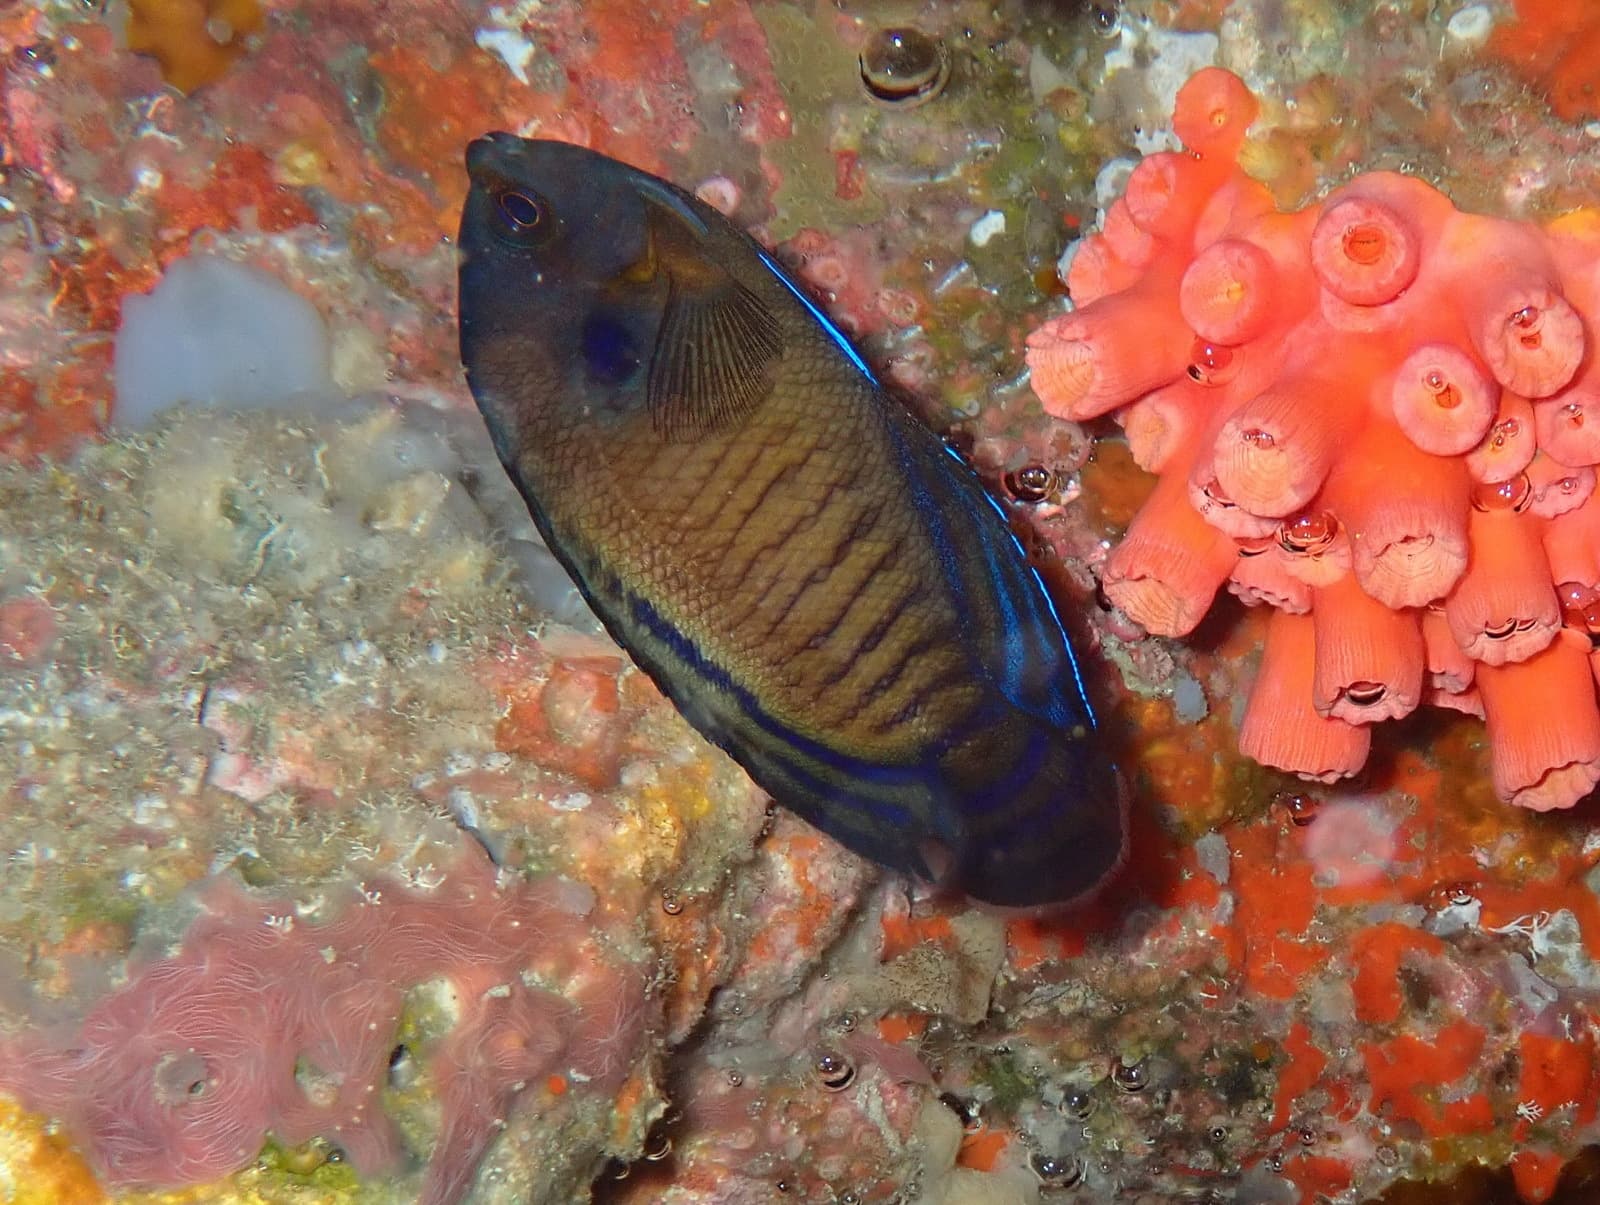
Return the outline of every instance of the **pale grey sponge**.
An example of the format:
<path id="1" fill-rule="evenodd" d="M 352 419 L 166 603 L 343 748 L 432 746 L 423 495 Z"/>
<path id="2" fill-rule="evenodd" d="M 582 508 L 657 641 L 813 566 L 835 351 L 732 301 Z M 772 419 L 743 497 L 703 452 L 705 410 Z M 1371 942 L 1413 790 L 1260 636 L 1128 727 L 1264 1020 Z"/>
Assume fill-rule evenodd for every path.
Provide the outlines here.
<path id="1" fill-rule="evenodd" d="M 267 272 L 215 256 L 196 254 L 172 263 L 152 293 L 125 297 L 114 352 L 115 400 L 111 416 L 113 425 L 126 430 L 146 427 L 157 412 L 179 403 L 235 409 L 271 408 L 304 393 L 333 394 L 328 331 L 315 307 Z"/>

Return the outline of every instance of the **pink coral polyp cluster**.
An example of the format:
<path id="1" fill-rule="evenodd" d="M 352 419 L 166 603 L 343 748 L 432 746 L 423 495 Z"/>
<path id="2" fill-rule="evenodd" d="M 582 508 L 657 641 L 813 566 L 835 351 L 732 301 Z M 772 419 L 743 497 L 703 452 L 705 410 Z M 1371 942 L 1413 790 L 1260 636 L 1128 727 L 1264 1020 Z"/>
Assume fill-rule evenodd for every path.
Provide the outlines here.
<path id="1" fill-rule="evenodd" d="M 1489 727 L 1494 785 L 1502 798 L 1536 810 L 1570 806 L 1600 781 L 1600 724 L 1590 632 L 1600 632 L 1600 502 L 1593 497 L 1600 452 L 1600 371 L 1591 324 L 1600 316 L 1600 215 L 1584 210 L 1541 227 L 1462 212 L 1426 182 L 1385 171 L 1358 176 L 1318 204 L 1286 214 L 1238 167 L 1238 150 L 1259 106 L 1239 78 L 1216 68 L 1200 71 L 1178 94 L 1173 126 L 1187 149 L 1144 158 L 1098 232 L 1080 243 L 1066 281 L 1077 308 L 1042 325 L 1027 341 L 1033 387 L 1050 414 L 1078 421 L 1115 411 L 1137 462 L 1160 479 L 1104 568 L 1105 593 L 1151 633 L 1182 636 L 1196 626 L 1220 589 L 1275 609 L 1239 739 L 1243 752 L 1264 763 L 1326 782 L 1354 773 L 1366 762 L 1372 725 L 1428 703 L 1482 715 Z"/>
<path id="2" fill-rule="evenodd" d="M 109 1183 L 121 1186 L 173 1188 L 213 1181 L 252 1162 L 269 1134 L 292 1146 L 319 1136 L 336 1145 L 363 1174 L 393 1169 L 402 1162 L 403 1146 L 381 1098 L 408 989 L 442 980 L 456 999 L 454 1026 L 426 1054 L 442 1103 L 441 1127 L 418 1195 L 425 1205 L 458 1201 L 517 1095 L 549 1076 L 569 1076 L 603 1094 L 616 1090 L 642 1044 L 647 1012 L 642 974 L 599 955 L 588 940 L 586 889 L 557 883 L 499 885 L 486 857 L 471 846 L 437 885 L 424 892 L 387 880 L 363 883 L 333 920 L 315 925 L 298 921 L 291 902 L 254 899 L 226 879 L 210 885 L 206 913 L 188 930 L 179 953 L 148 966 L 96 1007 L 74 1034 L 29 1034 L 0 1043 L 0 1086 L 36 1109 L 63 1119 Z"/>

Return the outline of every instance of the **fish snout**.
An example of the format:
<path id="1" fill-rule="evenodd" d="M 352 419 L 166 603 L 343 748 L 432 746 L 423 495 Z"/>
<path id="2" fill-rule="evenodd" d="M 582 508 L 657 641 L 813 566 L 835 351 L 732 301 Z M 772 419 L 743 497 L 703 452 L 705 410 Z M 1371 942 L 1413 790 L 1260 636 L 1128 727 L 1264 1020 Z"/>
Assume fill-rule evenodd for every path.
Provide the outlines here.
<path id="1" fill-rule="evenodd" d="M 469 144 L 466 154 L 466 166 L 469 174 L 476 180 L 487 174 L 503 174 L 508 156 L 514 153 L 521 140 L 505 131 L 494 131 L 477 138 Z"/>

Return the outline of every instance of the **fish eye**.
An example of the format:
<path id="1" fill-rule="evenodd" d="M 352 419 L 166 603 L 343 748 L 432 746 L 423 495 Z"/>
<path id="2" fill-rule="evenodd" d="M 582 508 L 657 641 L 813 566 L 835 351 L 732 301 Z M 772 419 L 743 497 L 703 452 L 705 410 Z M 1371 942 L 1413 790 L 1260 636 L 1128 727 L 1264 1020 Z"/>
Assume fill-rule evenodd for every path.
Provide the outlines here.
<path id="1" fill-rule="evenodd" d="M 542 198 L 529 192 L 515 189 L 507 189 L 497 194 L 496 200 L 499 213 L 514 233 L 527 234 L 548 222 L 548 207 Z"/>

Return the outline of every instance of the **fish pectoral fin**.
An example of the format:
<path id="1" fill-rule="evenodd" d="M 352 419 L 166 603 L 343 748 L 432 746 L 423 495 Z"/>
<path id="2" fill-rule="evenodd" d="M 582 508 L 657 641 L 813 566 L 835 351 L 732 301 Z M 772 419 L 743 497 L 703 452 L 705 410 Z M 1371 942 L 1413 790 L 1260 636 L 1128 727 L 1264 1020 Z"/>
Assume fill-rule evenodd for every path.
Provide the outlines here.
<path id="1" fill-rule="evenodd" d="M 659 266 L 668 279 L 666 304 L 658 330 L 647 383 L 647 400 L 654 429 L 666 439 L 687 442 L 737 423 L 772 392 L 784 346 L 778 318 L 755 293 L 705 257 L 704 252 L 679 246 L 688 239 L 679 232 L 652 239 Z"/>

